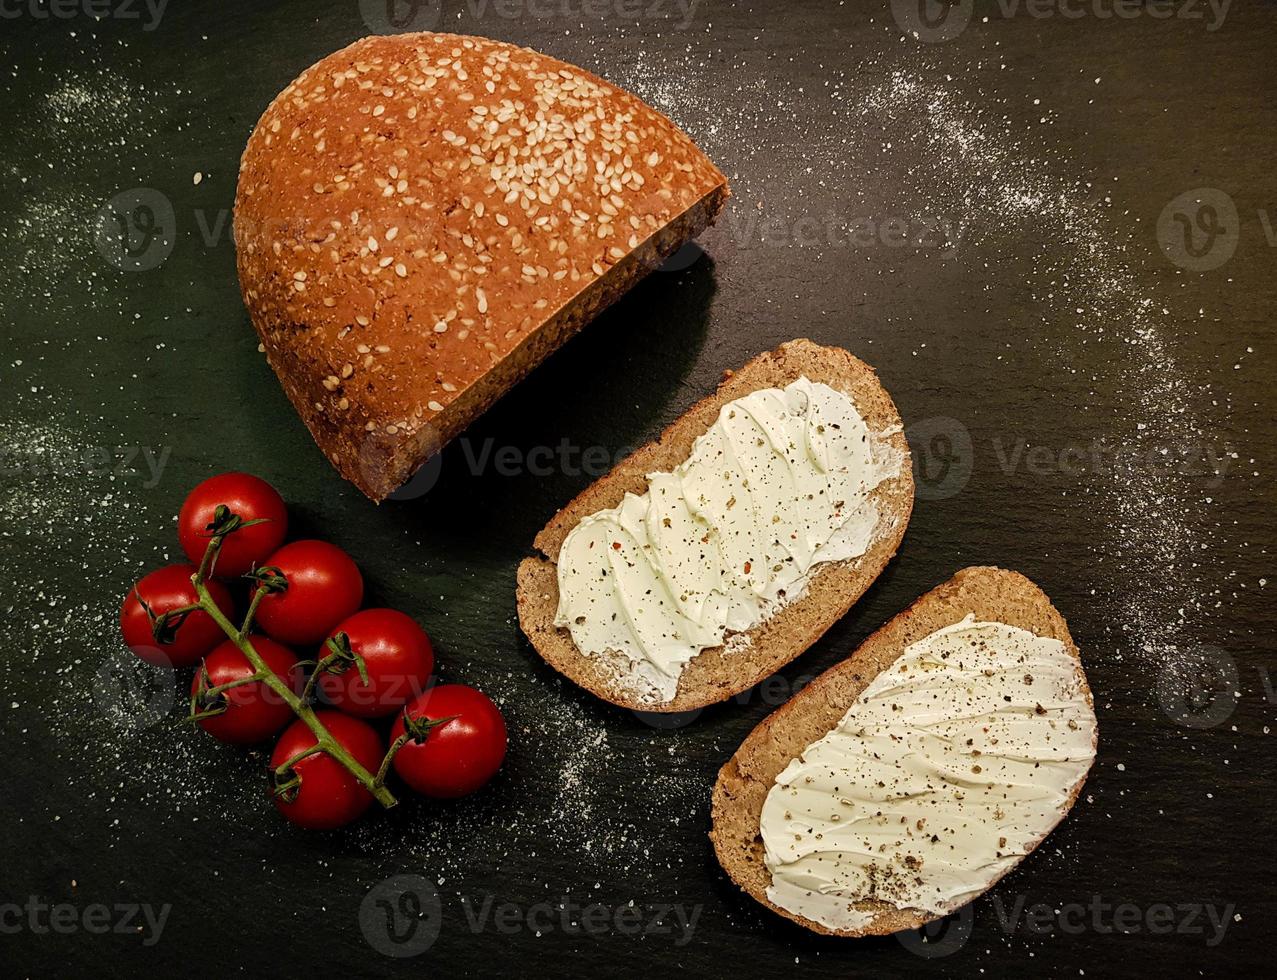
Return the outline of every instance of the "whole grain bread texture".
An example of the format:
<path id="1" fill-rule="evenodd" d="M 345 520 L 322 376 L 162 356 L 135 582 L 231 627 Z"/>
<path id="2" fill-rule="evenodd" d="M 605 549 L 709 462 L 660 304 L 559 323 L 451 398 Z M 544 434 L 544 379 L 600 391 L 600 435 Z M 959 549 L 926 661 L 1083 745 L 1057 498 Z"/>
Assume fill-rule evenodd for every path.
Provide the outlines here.
<path id="1" fill-rule="evenodd" d="M 974 613 L 977 620 L 997 621 L 1061 641 L 1076 662 L 1083 695 L 1093 708 L 1093 697 L 1066 622 L 1040 588 L 1022 574 L 993 567 L 969 567 L 917 600 L 867 639 L 847 660 L 827 670 L 757 726 L 721 770 L 712 793 L 712 828 L 709 835 L 720 864 L 735 883 L 753 898 L 790 920 L 821 934 L 849 936 L 882 935 L 919 927 L 938 917 L 924 910 L 902 909 L 878 900 L 858 903 L 855 908 L 875 915 L 870 925 L 858 931 L 836 931 L 769 902 L 766 892 L 772 878 L 765 864 L 760 826 L 763 804 L 778 774 L 809 745 L 832 730 L 871 681 L 898 658 L 909 645 Z M 1085 774 L 1072 790 L 1061 820 L 1075 802 L 1085 781 Z"/>
<path id="2" fill-rule="evenodd" d="M 323 59 L 300 75 L 265 110 L 243 152 L 234 215 L 234 233 L 242 294 L 268 361 L 319 446 L 342 475 L 380 502 L 516 382 L 671 254 L 715 220 L 730 193 L 725 177 L 683 131 L 638 98 L 575 66 L 527 49 L 478 37 L 418 33 L 365 38 Z"/>
<path id="3" fill-rule="evenodd" d="M 909 451 L 897 409 L 872 368 L 845 350 L 798 338 L 753 359 L 737 372 L 727 372 L 716 392 L 693 406 L 654 441 L 637 450 L 560 510 L 533 541 L 538 555 L 524 559 L 517 572 L 517 605 L 521 627 L 542 658 L 573 681 L 611 703 L 643 712 L 683 712 L 724 700 L 765 679 L 814 644 L 866 591 L 897 551 L 912 511 L 914 488 Z M 651 703 L 618 678 L 616 668 L 624 659 L 585 655 L 576 646 L 568 630 L 553 625 L 559 601 L 556 559 L 569 532 L 586 516 L 619 505 L 626 493 L 644 494 L 648 487 L 647 474 L 672 470 L 689 458 L 694 442 L 716 421 L 723 405 L 759 389 L 785 386 L 803 376 L 848 394 L 871 432 L 878 434 L 900 459 L 899 472 L 881 483 L 871 495 L 880 515 L 870 550 L 853 560 L 816 566 L 804 593 L 748 632 L 729 636 L 727 645 L 703 651 L 686 665 L 673 700 Z"/>

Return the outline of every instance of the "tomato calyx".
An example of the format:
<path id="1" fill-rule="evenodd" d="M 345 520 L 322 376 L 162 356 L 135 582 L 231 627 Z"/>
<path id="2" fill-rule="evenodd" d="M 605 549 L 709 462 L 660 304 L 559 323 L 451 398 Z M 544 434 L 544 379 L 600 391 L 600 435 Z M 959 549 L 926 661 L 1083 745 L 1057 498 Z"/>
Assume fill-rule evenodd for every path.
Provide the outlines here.
<path id="1" fill-rule="evenodd" d="M 320 665 L 330 672 L 338 674 L 345 672 L 352 665 L 356 667 L 363 682 L 367 684 L 369 680 L 366 665 L 363 659 L 351 646 L 349 636 L 343 632 L 339 632 L 326 641 L 325 648 L 331 652 L 320 661 Z"/>
<path id="2" fill-rule="evenodd" d="M 257 518 L 245 521 L 241 516 L 234 512 L 225 504 L 219 504 L 215 509 L 213 519 L 204 527 L 208 537 L 223 537 L 240 529 L 270 522 L 271 518 Z"/>
<path id="3" fill-rule="evenodd" d="M 295 801 L 300 791 L 302 783 L 302 774 L 295 768 L 302 760 L 326 750 L 322 744 L 317 743 L 299 752 L 271 771 L 273 796 L 282 798 L 287 804 Z"/>
<path id="4" fill-rule="evenodd" d="M 168 645 L 175 642 L 177 633 L 189 615 L 202 607 L 199 602 L 186 606 L 170 610 L 157 616 L 139 592 L 135 590 L 134 594 L 140 606 L 146 614 L 151 625 L 151 633 L 157 644 Z"/>
<path id="5" fill-rule="evenodd" d="M 405 731 L 391 745 L 385 755 L 375 779 L 377 785 L 383 785 L 396 756 L 403 747 L 410 742 L 423 745 L 433 730 L 457 719 L 460 715 L 453 715 L 434 719 L 424 716 L 413 718 L 406 706 L 402 715 Z"/>
<path id="6" fill-rule="evenodd" d="M 282 570 L 275 566 L 262 566 L 245 574 L 244 578 L 256 583 L 259 590 L 263 590 L 265 594 L 276 593 L 282 593 L 288 590 L 288 581 Z"/>
<path id="7" fill-rule="evenodd" d="M 287 776 L 282 778 L 278 773 L 272 773 L 272 794 L 276 797 L 280 798 L 286 803 L 294 803 L 300 793 L 301 787 L 301 775 L 291 770 Z"/>
<path id="8" fill-rule="evenodd" d="M 323 647 L 329 652 L 319 660 L 311 676 L 308 691 L 313 689 L 314 683 L 321 674 L 326 672 L 336 675 L 344 673 L 353 666 L 357 669 L 362 683 L 366 685 L 371 684 L 365 660 L 353 650 L 348 634 L 339 631 L 327 640 Z"/>
<path id="9" fill-rule="evenodd" d="M 199 720 L 224 714 L 230 705 L 221 690 L 213 685 L 206 664 L 202 662 L 197 673 L 197 686 L 190 698 L 190 713 L 186 721 L 194 723 Z"/>
<path id="10" fill-rule="evenodd" d="M 416 744 L 423 744 L 434 729 L 457 719 L 460 715 L 454 715 L 433 719 L 424 716 L 413 718 L 405 707 L 403 715 L 403 721 L 406 735 Z"/>
<path id="11" fill-rule="evenodd" d="M 197 686 L 190 697 L 190 713 L 185 721 L 193 723 L 223 714 L 228 710 L 230 703 L 224 693 L 234 688 L 262 682 L 265 676 L 265 672 L 257 672 L 214 687 L 206 663 L 202 661 L 197 674 Z"/>

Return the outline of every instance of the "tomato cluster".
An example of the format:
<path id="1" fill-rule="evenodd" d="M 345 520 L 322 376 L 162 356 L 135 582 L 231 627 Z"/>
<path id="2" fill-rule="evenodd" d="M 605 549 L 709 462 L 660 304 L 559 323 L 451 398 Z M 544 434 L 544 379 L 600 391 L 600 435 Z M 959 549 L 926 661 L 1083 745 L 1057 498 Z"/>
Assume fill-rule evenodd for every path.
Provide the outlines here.
<path id="1" fill-rule="evenodd" d="M 121 607 L 121 629 L 128 648 L 149 663 L 196 670 L 191 686 L 192 719 L 214 738 L 237 745 L 255 745 L 280 735 L 271 755 L 276 806 L 293 824 L 327 830 L 353 822 L 375 799 L 356 771 L 378 774 L 387 755 L 387 742 L 374 723 L 397 714 L 390 732 L 391 767 L 410 788 L 433 799 L 462 797 L 482 787 L 501 766 L 508 742 L 504 721 L 497 706 L 477 689 L 455 684 L 430 685 L 435 658 L 429 635 L 410 617 L 396 609 L 363 608 L 364 582 L 358 567 L 345 551 L 327 542 L 310 539 L 287 542 L 288 514 L 284 501 L 270 484 L 247 473 L 227 473 L 207 479 L 190 492 L 179 514 L 178 537 L 190 564 L 174 564 L 149 573 L 130 590 Z M 228 583 L 239 578 L 254 583 L 246 641 L 280 684 L 267 683 L 240 647 L 240 625 L 231 624 L 236 604 Z M 337 744 L 314 751 L 321 740 L 316 728 Z M 310 707 L 320 695 L 329 707 Z M 202 603 L 196 582 L 208 593 Z"/>

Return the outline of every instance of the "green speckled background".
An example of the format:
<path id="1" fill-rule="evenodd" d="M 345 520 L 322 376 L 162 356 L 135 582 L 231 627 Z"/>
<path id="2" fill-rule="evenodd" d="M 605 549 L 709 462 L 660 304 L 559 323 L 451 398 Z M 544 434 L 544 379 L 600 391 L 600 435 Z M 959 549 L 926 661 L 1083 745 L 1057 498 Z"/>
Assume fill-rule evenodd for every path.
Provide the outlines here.
<path id="1" fill-rule="evenodd" d="M 426 492 L 376 508 L 336 477 L 293 414 L 258 350 L 238 294 L 229 226 L 239 152 L 261 109 L 302 67 L 386 22 L 384 2 L 168 3 L 160 17 L 115 0 L 99 22 L 80 3 L 7 5 L 0 20 L 0 240 L 4 465 L 0 488 L 0 726 L 6 745 L 0 805 L 8 846 L 0 866 L 0 960 L 10 976 L 253 975 L 564 972 L 854 976 L 1257 972 L 1270 956 L 1272 839 L 1274 614 L 1273 349 L 1277 7 L 1175 5 L 1176 17 L 1038 14 L 993 3 L 963 5 L 923 23 L 907 3 L 397 3 L 403 23 L 511 39 L 578 63 L 634 90 L 684 125 L 731 177 L 737 197 L 696 262 L 651 277 L 508 396 L 445 454 Z M 749 356 L 797 335 L 844 345 L 875 366 L 899 406 L 919 463 L 920 499 L 899 557 L 851 614 L 773 683 L 670 729 L 609 707 L 558 678 L 523 641 L 515 620 L 514 569 L 547 517 L 593 479 L 579 454 L 607 460 L 650 438 Z M 934 584 L 975 562 L 1019 569 L 1041 583 L 1070 622 L 1097 697 L 1101 751 L 1079 807 L 1033 856 L 931 942 L 819 940 L 765 912 L 724 880 L 707 842 L 709 790 L 719 766 L 770 708 Z M 230 467 L 269 478 L 292 504 L 296 527 L 337 541 L 361 562 L 372 599 L 413 613 L 434 637 L 442 677 L 480 685 L 503 704 L 513 736 L 507 768 L 479 797 L 448 806 L 413 801 L 340 834 L 310 836 L 283 825 L 264 798 L 264 762 L 183 730 L 172 677 L 133 670 L 113 626 L 117 599 L 142 571 L 177 554 L 172 517 L 191 484 Z M 84 910 L 129 902 L 170 907 L 161 933 L 90 933 Z M 96 230 L 142 203 L 158 218 L 129 271 Z M 378 906 L 380 881 L 411 873 L 424 904 Z M 69 932 L 31 926 L 30 899 L 74 908 Z M 1044 902 L 1043 928 L 1025 917 Z"/>

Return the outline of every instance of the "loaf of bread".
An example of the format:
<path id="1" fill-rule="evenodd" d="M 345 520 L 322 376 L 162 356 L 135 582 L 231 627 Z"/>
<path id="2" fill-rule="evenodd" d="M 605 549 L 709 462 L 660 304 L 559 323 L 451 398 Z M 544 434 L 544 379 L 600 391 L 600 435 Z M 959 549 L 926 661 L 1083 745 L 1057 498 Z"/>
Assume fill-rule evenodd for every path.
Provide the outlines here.
<path id="1" fill-rule="evenodd" d="M 913 508 L 913 484 L 908 447 L 896 407 L 871 367 L 841 348 L 820 346 L 808 340 L 794 340 L 759 356 L 726 377 L 715 393 L 694 405 L 655 441 L 637 450 L 558 512 L 534 540 L 537 555 L 523 560 L 518 571 L 517 609 L 522 628 L 541 657 L 576 683 L 612 703 L 635 710 L 666 713 L 686 711 L 726 699 L 758 683 L 805 651 L 845 614 L 882 571 L 900 545 Z M 582 653 L 567 628 L 554 624 L 560 601 L 558 562 L 565 540 L 584 519 L 604 509 L 616 507 L 629 495 L 648 492 L 650 474 L 674 470 L 688 459 L 696 442 L 718 420 L 725 405 L 756 391 L 787 386 L 801 378 L 828 385 L 849 398 L 883 453 L 892 457 L 891 473 L 867 495 L 877 520 L 864 553 L 848 560 L 815 565 L 802 594 L 793 596 L 752 629 L 732 633 L 724 644 L 703 650 L 684 666 L 674 698 L 657 700 L 649 692 L 636 688 L 619 658 Z"/>
<path id="2" fill-rule="evenodd" d="M 241 291 L 269 362 L 318 445 L 342 474 L 375 501 L 382 500 L 517 381 L 679 247 L 715 220 L 729 194 L 726 179 L 686 134 L 637 98 L 579 68 L 533 51 L 482 38 L 425 33 L 362 39 L 307 69 L 270 104 L 251 135 L 241 161 L 234 226 Z"/>
<path id="3" fill-rule="evenodd" d="M 1067 624 L 1044 593 L 1023 575 L 990 567 L 971 567 L 931 591 L 868 638 L 847 660 L 829 669 L 759 724 L 722 768 L 713 791 L 711 839 L 719 861 L 733 881 L 759 902 L 815 932 L 847 936 L 879 935 L 922 926 L 974 898 L 1022 860 L 1067 813 L 1080 794 L 1097 745 L 1092 696 Z M 844 901 L 834 918 L 819 922 L 780 902 L 767 860 L 762 814 L 779 775 L 833 729 L 880 674 L 887 683 L 884 699 L 890 724 L 876 728 L 863 719 L 843 728 L 854 742 L 865 742 L 866 771 L 827 772 L 838 791 L 830 802 L 836 829 L 803 846 L 814 866 L 838 873 L 841 850 L 873 859 L 856 895 L 816 889 L 809 863 L 797 879 L 813 890 L 817 905 Z M 965 620 L 1003 624 L 1058 643 L 1055 684 L 1020 660 L 1007 671 L 1009 688 L 1023 704 L 985 689 L 994 673 L 960 661 L 973 649 L 970 640 L 925 665 L 925 690 L 910 692 L 902 678 L 900 659 L 906 648 Z M 975 880 L 958 899 L 929 908 L 911 907 L 906 897 L 940 893 L 954 878 L 952 853 L 961 847 L 977 848 Z M 1038 764 L 1003 729 L 1006 718 L 1029 718 L 1045 736 Z M 903 774 L 929 751 L 918 730 L 926 732 L 946 753 L 928 777 L 906 788 Z M 1032 774 L 1066 759 L 1072 767 L 1057 780 L 1058 800 L 1032 783 Z M 1035 819 L 1025 820 L 998 811 L 1016 800 L 1040 807 Z M 971 738 L 950 738 L 949 718 L 975 717 Z M 946 687 L 937 680 L 943 662 L 952 666 L 961 680 Z M 910 708 L 925 714 L 924 724 L 910 730 Z M 981 725 L 980 703 L 992 703 L 989 722 Z M 891 843 L 878 847 L 864 843 L 875 832 Z M 876 752 L 882 744 L 899 746 L 893 758 Z M 808 813 L 785 813 L 801 826 Z M 789 794 L 777 803 L 781 810 L 793 805 Z M 806 825 L 805 833 L 819 837 L 821 828 Z M 804 784 L 810 777 L 790 772 L 790 778 Z M 871 805 L 854 805 L 862 795 Z"/>

